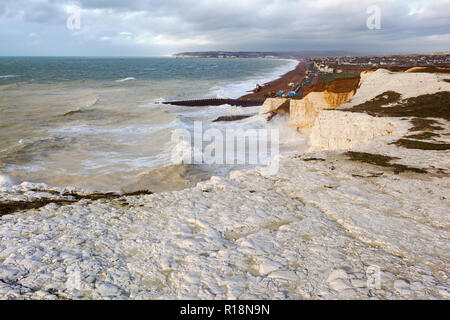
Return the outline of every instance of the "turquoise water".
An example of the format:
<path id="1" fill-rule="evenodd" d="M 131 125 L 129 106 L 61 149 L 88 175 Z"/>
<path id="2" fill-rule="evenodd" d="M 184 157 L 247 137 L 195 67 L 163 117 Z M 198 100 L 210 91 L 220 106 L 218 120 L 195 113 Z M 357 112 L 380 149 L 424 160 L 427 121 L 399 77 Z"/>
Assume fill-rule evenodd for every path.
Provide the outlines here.
<path id="1" fill-rule="evenodd" d="M 171 165 L 170 158 L 173 149 L 179 147 L 171 141 L 173 131 L 180 128 L 192 130 L 193 121 L 202 120 L 206 127 L 215 127 L 221 130 L 231 127 L 253 128 L 265 125 L 257 115 L 257 108 L 239 108 L 228 106 L 188 108 L 159 104 L 164 100 L 212 97 L 239 97 L 259 83 L 267 82 L 294 68 L 298 62 L 286 60 L 264 59 L 194 59 L 158 58 L 110 58 L 0 57 L 0 175 L 18 183 L 22 181 L 42 182 L 58 186 L 73 186 L 90 189 L 117 191 L 149 172 Z M 253 118 L 231 123 L 213 123 L 210 121 L 222 115 L 244 114 L 256 114 Z M 214 173 L 217 169 L 207 168 Z"/>
<path id="2" fill-rule="evenodd" d="M 35 83 L 54 83 L 72 81 L 112 81 L 129 78 L 140 80 L 162 81 L 167 80 L 190 80 L 194 81 L 201 80 L 215 81 L 219 80 L 230 81 L 239 80 L 254 76 L 273 72 L 275 68 L 285 65 L 287 61 L 270 59 L 206 59 L 192 58 L 188 59 L 174 58 L 102 58 L 94 57 L 90 58 L 80 57 L 0 57 L 0 85 L 21 82 L 31 81 Z"/>

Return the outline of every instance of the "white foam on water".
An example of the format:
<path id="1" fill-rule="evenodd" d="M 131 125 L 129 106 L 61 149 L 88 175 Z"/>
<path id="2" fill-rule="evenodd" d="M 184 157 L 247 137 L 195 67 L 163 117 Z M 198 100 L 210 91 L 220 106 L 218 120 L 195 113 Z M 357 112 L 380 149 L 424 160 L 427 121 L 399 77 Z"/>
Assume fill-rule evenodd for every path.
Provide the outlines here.
<path id="1" fill-rule="evenodd" d="M 68 111 L 72 110 L 76 112 L 76 116 L 59 118 L 44 129 L 51 137 L 50 141 L 36 142 L 28 137 L 19 136 L 22 141 L 12 147 L 33 157 L 30 163 L 18 165 L 15 169 L 4 172 L 21 180 L 32 179 L 55 183 L 77 185 L 82 187 L 86 176 L 92 175 L 99 180 L 97 187 L 101 189 L 103 176 L 110 175 L 113 183 L 119 183 L 121 179 L 126 179 L 124 172 L 139 170 L 143 171 L 170 163 L 172 152 L 178 150 L 180 157 L 189 151 L 197 160 L 203 151 L 194 149 L 192 145 L 180 142 L 171 141 L 171 132 L 179 128 L 188 130 L 193 137 L 194 121 L 202 121 L 204 131 L 210 128 L 217 128 L 225 136 L 226 129 L 254 129 L 263 128 L 266 123 L 265 119 L 257 115 L 259 107 L 242 108 L 225 104 L 220 106 L 200 107 L 189 107 L 166 105 L 161 104 L 172 86 L 183 88 L 182 92 L 193 88 L 199 92 L 198 97 L 202 97 L 208 91 L 210 83 L 199 82 L 198 89 L 195 83 L 182 85 L 176 81 L 165 82 L 145 90 L 133 76 L 115 80 L 116 83 L 127 83 L 129 95 L 123 95 L 123 85 L 116 86 L 110 82 L 104 83 L 76 82 L 65 84 L 37 85 L 29 87 L 31 95 L 51 90 L 61 94 L 61 97 L 68 97 Z M 224 85 L 215 89 L 232 93 L 228 96 L 238 97 L 254 87 L 255 83 L 262 83 L 270 81 L 291 70 L 297 65 L 298 61 L 291 60 L 269 73 L 262 72 L 250 79 L 241 79 L 234 83 L 217 82 Z M 243 120 L 228 122 L 211 122 L 221 116 L 246 115 L 255 115 Z M 75 149 L 87 153 L 78 158 Z M 74 177 L 72 182 L 63 176 L 69 173 Z M 49 148 L 54 148 L 40 156 L 39 148 L 45 151 Z M 107 154 L 112 150 L 120 150 L 121 154 Z M 56 105 L 61 104 L 59 99 L 49 100 Z M 2 183 L 9 184 L 11 179 L 2 178 Z M 21 148 L 31 143 L 30 150 Z M 237 154 L 236 158 L 243 158 L 246 154 Z M 30 173 L 30 178 L 19 171 Z M 48 177 L 49 172 L 56 172 L 52 177 Z M 95 109 L 89 110 L 92 105 L 98 105 Z M 205 140 L 203 147 L 211 143 Z M 44 100 L 35 103 L 44 105 Z"/>
<path id="2" fill-rule="evenodd" d="M 0 78 L 10 78 L 19 77 L 17 75 L 0 75 Z"/>
<path id="3" fill-rule="evenodd" d="M 283 153 L 299 152 L 308 148 L 308 134 L 301 134 L 293 127 L 288 126 L 289 117 L 280 114 L 268 123 L 265 115 L 256 114 L 245 119 L 234 121 L 210 122 L 219 115 L 227 115 L 224 111 L 229 111 L 229 115 L 242 113 L 246 114 L 250 114 L 257 111 L 259 107 L 243 108 L 237 108 L 226 105 L 216 107 L 206 108 L 203 109 L 208 116 L 207 121 L 202 121 L 198 116 L 193 118 L 193 121 L 201 121 L 202 133 L 201 131 L 196 133 L 204 135 L 209 129 L 217 129 L 222 134 L 218 138 L 226 141 L 228 134 L 232 134 L 240 132 L 237 136 L 239 141 L 247 140 L 245 150 L 236 150 L 234 157 L 238 162 L 234 164 L 243 168 L 249 167 L 248 160 L 250 150 L 248 147 L 249 139 L 247 135 L 252 132 L 247 130 L 261 129 L 268 130 L 267 133 L 270 140 L 271 134 L 270 130 L 278 130 L 280 152 Z M 172 164 L 188 163 L 196 154 L 196 159 L 203 159 L 206 146 L 210 145 L 211 141 L 204 141 L 203 136 L 199 136 L 203 146 L 195 145 L 193 140 L 195 131 L 194 130 L 193 122 L 184 122 L 183 128 L 188 130 L 192 141 L 173 141 L 166 146 L 166 151 L 172 154 Z M 225 160 L 227 150 L 224 148 L 217 158 Z M 269 153 L 274 156 L 274 146 L 270 141 Z M 237 163 L 245 163 L 242 165 L 237 165 Z M 227 170 L 221 173 L 226 174 Z M 257 163 L 263 165 L 267 163 Z M 202 111 L 194 111 L 197 113 Z M 258 157 L 262 157 L 259 153 Z M 216 108 L 220 109 L 217 112 Z M 206 115 L 200 114 L 204 117 Z"/>
<path id="4" fill-rule="evenodd" d="M 116 82 L 124 82 L 133 80 L 137 80 L 133 77 L 129 77 L 125 78 L 116 80 Z"/>
<path id="5" fill-rule="evenodd" d="M 210 91 L 209 96 L 212 96 L 216 98 L 237 98 L 243 95 L 251 93 L 247 91 L 255 88 L 256 84 L 263 84 L 274 80 L 278 78 L 284 74 L 294 69 L 298 65 L 299 61 L 295 60 L 287 59 L 282 59 L 288 61 L 288 63 L 275 69 L 274 71 L 267 74 L 261 75 L 248 79 L 236 82 L 226 84 L 222 86 L 216 86 L 211 88 Z"/>
<path id="6" fill-rule="evenodd" d="M 13 180 L 9 177 L 5 175 L 0 175 L 0 187 L 9 187 L 14 185 L 14 184 Z"/>

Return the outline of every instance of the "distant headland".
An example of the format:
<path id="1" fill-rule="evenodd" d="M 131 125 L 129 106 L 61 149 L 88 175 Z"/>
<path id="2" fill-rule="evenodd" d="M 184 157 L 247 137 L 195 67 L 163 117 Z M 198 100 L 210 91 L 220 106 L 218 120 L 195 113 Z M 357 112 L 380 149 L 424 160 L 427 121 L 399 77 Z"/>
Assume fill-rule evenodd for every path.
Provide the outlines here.
<path id="1" fill-rule="evenodd" d="M 292 59 L 309 57 L 318 56 L 339 56 L 354 55 L 354 53 L 347 52 L 341 51 L 307 51 L 285 52 L 278 52 L 248 51 L 203 51 L 199 52 L 185 52 L 173 54 L 174 57 L 181 58 L 277 58 Z"/>

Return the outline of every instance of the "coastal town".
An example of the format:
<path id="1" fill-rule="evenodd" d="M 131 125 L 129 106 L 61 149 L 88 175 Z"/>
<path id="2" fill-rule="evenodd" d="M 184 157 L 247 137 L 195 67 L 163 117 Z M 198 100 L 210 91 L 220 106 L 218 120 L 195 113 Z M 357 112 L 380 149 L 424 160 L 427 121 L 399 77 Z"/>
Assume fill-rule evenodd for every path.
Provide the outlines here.
<path id="1" fill-rule="evenodd" d="M 374 68 L 383 68 L 400 71 L 415 67 L 433 66 L 438 67 L 446 67 L 450 66 L 450 52 L 424 54 L 367 56 L 347 55 L 337 52 L 324 52 L 320 53 L 304 52 L 240 52 L 209 51 L 205 52 L 187 52 L 175 54 L 175 58 L 221 58 L 225 59 L 234 58 L 265 58 L 290 59 L 299 60 L 299 64 L 296 69 L 284 75 L 279 79 L 263 84 L 256 84 L 254 89 L 248 94 L 241 97 L 240 99 L 262 99 L 270 97 L 287 97 L 295 99 L 300 99 L 304 97 L 316 87 L 321 84 L 324 85 L 336 79 L 349 78 L 357 78 L 363 70 Z"/>

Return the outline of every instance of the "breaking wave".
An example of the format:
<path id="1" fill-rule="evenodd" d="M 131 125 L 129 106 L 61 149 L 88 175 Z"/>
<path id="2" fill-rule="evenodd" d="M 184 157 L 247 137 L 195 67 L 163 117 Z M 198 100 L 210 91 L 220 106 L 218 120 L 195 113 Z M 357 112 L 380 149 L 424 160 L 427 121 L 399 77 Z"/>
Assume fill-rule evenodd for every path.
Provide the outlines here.
<path id="1" fill-rule="evenodd" d="M 116 82 L 120 82 L 118 83 L 134 80 L 136 80 L 136 78 L 132 77 L 129 77 L 125 78 L 116 80 Z"/>
<path id="2" fill-rule="evenodd" d="M 0 175 L 0 187 L 8 187 L 14 185 L 14 184 L 13 180 L 9 177 L 5 175 Z"/>
<path id="3" fill-rule="evenodd" d="M 276 79 L 282 75 L 292 70 L 300 63 L 296 60 L 288 60 L 289 62 L 287 64 L 277 68 L 272 72 L 264 74 L 241 81 L 237 82 L 228 83 L 224 85 L 220 86 L 215 86 L 210 89 L 209 95 L 218 98 L 237 98 L 241 96 L 250 93 L 247 91 L 254 88 L 256 84 L 263 84 L 272 81 Z"/>

